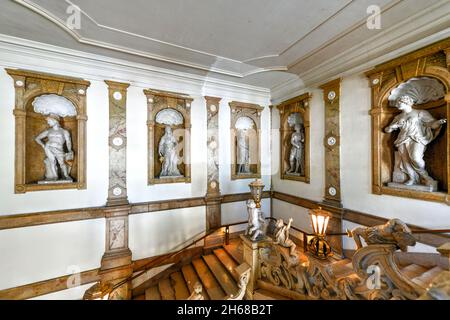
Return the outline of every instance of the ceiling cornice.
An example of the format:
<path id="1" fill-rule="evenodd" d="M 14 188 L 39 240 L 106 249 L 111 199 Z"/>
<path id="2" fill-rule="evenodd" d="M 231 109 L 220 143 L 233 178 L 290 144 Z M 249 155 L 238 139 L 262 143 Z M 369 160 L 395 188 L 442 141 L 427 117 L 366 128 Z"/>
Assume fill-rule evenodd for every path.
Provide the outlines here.
<path id="1" fill-rule="evenodd" d="M 186 93 L 192 95 L 200 95 L 219 96 L 266 105 L 270 99 L 270 89 L 218 79 L 207 76 L 201 76 L 183 72 L 151 66 L 147 64 L 143 64 L 65 48 L 0 34 L 0 63 L 4 66 L 12 68 L 22 68 L 44 72 L 61 74 L 63 72 L 68 75 L 102 81 L 108 79 L 120 82 L 126 82 L 139 87 L 146 88 L 150 87 L 160 90 L 168 90 Z"/>
<path id="2" fill-rule="evenodd" d="M 299 75 L 297 79 L 293 79 L 277 85 L 271 88 L 272 103 L 276 103 L 294 96 L 306 88 L 315 87 L 332 79 L 366 71 L 379 64 L 394 58 L 418 49 L 433 43 L 450 37 L 450 23 L 448 15 L 450 4 L 447 0 L 443 0 L 435 5 L 430 7 L 426 10 L 412 16 L 396 25 L 386 29 L 381 32 L 374 37 L 362 42 L 356 46 L 346 50 L 335 56 L 315 66 L 306 72 Z M 424 38 L 421 35 L 442 25 L 448 26 L 445 29 Z M 407 45 L 399 45 L 408 39 L 415 39 Z M 414 22 L 415 29 L 411 29 L 411 22 Z M 390 51 L 389 48 L 399 48 Z"/>

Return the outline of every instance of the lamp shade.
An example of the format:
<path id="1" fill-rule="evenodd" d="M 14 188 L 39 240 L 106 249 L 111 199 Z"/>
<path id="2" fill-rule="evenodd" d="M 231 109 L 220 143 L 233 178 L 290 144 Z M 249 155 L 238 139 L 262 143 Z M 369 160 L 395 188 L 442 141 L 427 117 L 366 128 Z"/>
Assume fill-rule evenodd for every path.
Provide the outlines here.
<path id="1" fill-rule="evenodd" d="M 255 202 L 257 208 L 260 208 L 260 204 L 264 187 L 265 186 L 261 179 L 256 179 L 256 180 L 250 183 L 249 185 L 252 197 Z"/>
<path id="2" fill-rule="evenodd" d="M 313 230 L 316 235 L 321 236 L 323 237 L 326 233 L 330 217 L 330 213 L 329 212 L 324 210 L 320 207 L 317 209 L 310 210 L 311 222 Z"/>

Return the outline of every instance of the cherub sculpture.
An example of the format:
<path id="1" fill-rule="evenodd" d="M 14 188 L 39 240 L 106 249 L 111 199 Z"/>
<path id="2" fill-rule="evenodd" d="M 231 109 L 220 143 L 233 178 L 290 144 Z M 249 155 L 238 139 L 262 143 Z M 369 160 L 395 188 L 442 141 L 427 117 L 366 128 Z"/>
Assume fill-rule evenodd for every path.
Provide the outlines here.
<path id="1" fill-rule="evenodd" d="M 274 236 L 275 240 L 274 244 L 278 244 L 284 247 L 289 248 L 289 252 L 290 256 L 297 256 L 295 243 L 290 239 L 289 238 L 289 231 L 293 220 L 291 217 L 287 225 L 285 225 L 283 219 L 278 219 L 275 226 Z"/>
<path id="2" fill-rule="evenodd" d="M 186 299 L 189 300 L 204 300 L 204 296 L 202 295 L 202 291 L 203 289 L 201 284 L 199 283 L 201 282 L 196 282 L 193 287 L 193 291 L 191 295 Z"/>
<path id="3" fill-rule="evenodd" d="M 260 209 L 256 207 L 256 204 L 254 200 L 250 199 L 251 200 L 247 200 L 248 220 L 248 226 L 245 234 L 249 236 L 252 241 L 254 241 L 264 236 L 265 232 L 265 220 Z"/>
<path id="4" fill-rule="evenodd" d="M 356 244 L 358 249 L 363 247 L 361 240 L 361 236 L 368 245 L 377 244 L 393 244 L 406 253 L 408 246 L 413 246 L 416 244 L 416 240 L 408 226 L 405 223 L 398 219 L 391 219 L 386 224 L 370 227 L 358 227 L 352 230 L 351 234 Z"/>

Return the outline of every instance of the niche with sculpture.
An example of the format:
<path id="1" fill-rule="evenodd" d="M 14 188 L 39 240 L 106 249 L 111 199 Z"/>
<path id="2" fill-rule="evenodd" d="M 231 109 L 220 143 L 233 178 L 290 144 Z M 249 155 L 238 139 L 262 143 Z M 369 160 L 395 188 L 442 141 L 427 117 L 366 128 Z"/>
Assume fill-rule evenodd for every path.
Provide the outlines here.
<path id="1" fill-rule="evenodd" d="M 230 102 L 231 116 L 231 180 L 241 179 L 260 178 L 261 174 L 260 149 L 260 118 L 263 107 L 254 104 L 235 102 Z"/>
<path id="2" fill-rule="evenodd" d="M 309 106 L 310 94 L 307 93 L 284 102 L 277 106 L 280 113 L 280 175 L 281 179 L 300 181 L 309 183 L 310 179 L 309 146 L 310 125 L 309 112 Z"/>
<path id="3" fill-rule="evenodd" d="M 14 114 L 15 118 L 16 141 L 15 152 L 15 193 L 22 193 L 33 191 L 64 189 L 86 189 L 86 91 L 90 84 L 85 80 L 21 70 L 5 69 L 14 80 L 16 94 Z"/>
<path id="4" fill-rule="evenodd" d="M 373 165 L 373 192 L 377 194 L 386 194 L 426 200 L 450 203 L 449 183 L 450 145 L 449 132 L 447 126 L 447 120 L 450 114 L 450 100 L 448 92 L 450 85 L 450 74 L 447 62 L 449 50 L 443 50 L 441 44 L 428 47 L 421 51 L 430 53 L 419 58 L 420 54 L 404 56 L 396 60 L 397 64 L 391 62 L 387 67 L 380 66 L 368 73 L 372 86 L 373 98 L 372 121 Z"/>
<path id="5" fill-rule="evenodd" d="M 147 98 L 148 112 L 148 184 L 178 183 L 182 182 L 191 183 L 190 158 L 190 108 L 192 99 L 185 95 L 153 90 L 143 90 Z"/>

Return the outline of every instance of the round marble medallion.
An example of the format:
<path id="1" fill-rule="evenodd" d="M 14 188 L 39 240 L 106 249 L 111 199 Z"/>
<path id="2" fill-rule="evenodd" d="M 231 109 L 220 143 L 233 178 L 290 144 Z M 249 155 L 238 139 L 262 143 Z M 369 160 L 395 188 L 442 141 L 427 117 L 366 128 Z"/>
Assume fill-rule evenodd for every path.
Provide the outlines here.
<path id="1" fill-rule="evenodd" d="M 20 80 L 17 80 L 16 82 L 16 86 L 21 87 L 24 85 L 24 82 Z"/>
<path id="2" fill-rule="evenodd" d="M 122 193 L 122 189 L 119 187 L 115 187 L 112 192 L 114 196 L 120 196 Z"/>
<path id="3" fill-rule="evenodd" d="M 210 111 L 212 112 L 216 112 L 217 111 L 217 107 L 215 105 L 211 105 L 210 107 Z"/>
<path id="4" fill-rule="evenodd" d="M 213 190 L 214 189 L 217 187 L 217 183 L 214 181 L 213 180 L 210 184 L 210 186 Z"/>
<path id="5" fill-rule="evenodd" d="M 328 99 L 330 100 L 334 100 L 336 96 L 336 95 L 335 91 L 330 91 L 328 94 Z"/>
<path id="6" fill-rule="evenodd" d="M 79 89 L 78 92 L 78 94 L 83 95 L 85 94 L 85 91 L 83 89 Z"/>
<path id="7" fill-rule="evenodd" d="M 116 138 L 113 138 L 112 142 L 114 146 L 122 146 L 124 141 L 123 142 L 123 138 L 119 137 L 114 137 Z"/>
<path id="8" fill-rule="evenodd" d="M 114 99 L 119 101 L 120 100 L 122 99 L 122 94 L 119 92 L 117 91 L 113 93 L 113 97 Z"/>
<path id="9" fill-rule="evenodd" d="M 379 83 L 379 79 L 377 78 L 373 80 L 372 83 L 373 84 L 375 85 Z"/>
<path id="10" fill-rule="evenodd" d="M 337 190 L 333 187 L 331 187 L 328 189 L 328 193 L 332 196 L 335 196 L 337 194 Z"/>
<path id="11" fill-rule="evenodd" d="M 153 98 L 149 98 L 148 101 L 148 102 L 153 103 L 154 101 L 154 99 Z"/>
<path id="12" fill-rule="evenodd" d="M 335 137 L 329 137 L 327 140 L 327 144 L 330 146 L 334 146 L 336 143 L 337 142 Z"/>

